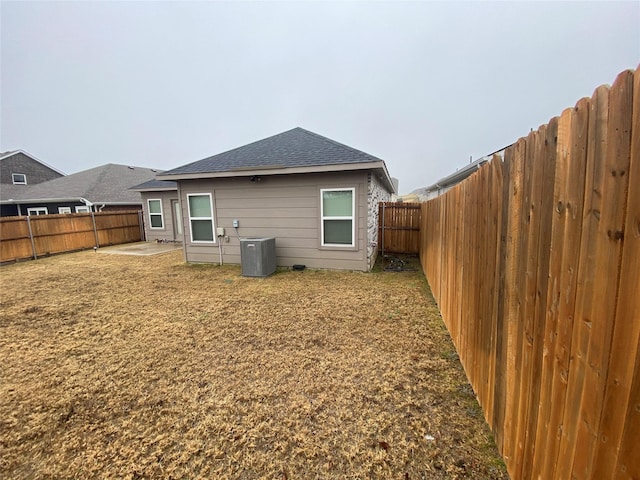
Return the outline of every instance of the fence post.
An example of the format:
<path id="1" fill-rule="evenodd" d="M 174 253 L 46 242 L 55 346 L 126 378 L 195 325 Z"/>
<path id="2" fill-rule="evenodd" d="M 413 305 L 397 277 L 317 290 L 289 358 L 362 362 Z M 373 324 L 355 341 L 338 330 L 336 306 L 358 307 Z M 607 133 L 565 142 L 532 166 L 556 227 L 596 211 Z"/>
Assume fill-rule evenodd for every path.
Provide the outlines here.
<path id="1" fill-rule="evenodd" d="M 146 241 L 144 225 L 144 221 L 143 212 L 144 211 L 140 210 L 138 212 L 138 217 L 140 233 L 140 237 L 142 241 Z"/>
<path id="2" fill-rule="evenodd" d="M 34 239 L 30 220 L 30 216 L 27 215 L 26 218 L 28 226 L 29 235 L 32 247 L 33 257 L 36 261 L 37 259 L 37 251 L 36 251 Z"/>
<path id="3" fill-rule="evenodd" d="M 91 215 L 94 233 L 95 238 L 96 248 L 100 247 L 99 240 L 97 232 L 96 223 L 94 213 L 95 212 L 91 211 Z"/>

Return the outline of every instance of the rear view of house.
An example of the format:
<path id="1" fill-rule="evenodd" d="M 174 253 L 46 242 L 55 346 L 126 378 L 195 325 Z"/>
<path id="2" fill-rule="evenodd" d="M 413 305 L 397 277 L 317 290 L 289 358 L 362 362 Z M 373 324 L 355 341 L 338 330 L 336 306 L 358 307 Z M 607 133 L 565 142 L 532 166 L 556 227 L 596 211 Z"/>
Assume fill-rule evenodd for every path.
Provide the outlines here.
<path id="1" fill-rule="evenodd" d="M 146 219 L 152 231 L 154 223 L 167 237 L 182 238 L 186 261 L 218 263 L 221 256 L 224 263 L 240 263 L 240 238 L 275 238 L 277 266 L 305 265 L 309 267 L 368 271 L 373 266 L 377 253 L 377 206 L 380 201 L 388 201 L 394 192 L 393 184 L 383 160 L 301 128 L 294 129 L 157 175 L 157 180 L 176 181 L 176 205 L 171 205 L 165 191 L 141 188 Z M 181 234 L 171 230 L 176 212 L 181 212 Z"/>

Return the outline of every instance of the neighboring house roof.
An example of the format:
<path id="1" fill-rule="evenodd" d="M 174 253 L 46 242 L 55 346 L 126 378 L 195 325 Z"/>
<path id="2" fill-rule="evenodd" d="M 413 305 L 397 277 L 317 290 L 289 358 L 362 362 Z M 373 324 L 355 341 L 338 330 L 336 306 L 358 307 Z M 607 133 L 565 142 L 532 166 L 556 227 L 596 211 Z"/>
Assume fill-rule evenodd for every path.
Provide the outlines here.
<path id="1" fill-rule="evenodd" d="M 20 185 L 4 184 L 0 184 L 0 200 L 3 200 L 17 198 L 24 194 L 32 185 Z"/>
<path id="2" fill-rule="evenodd" d="M 18 150 L 9 151 L 0 153 L 0 161 L 20 153 L 29 157 L 38 162 L 46 167 L 63 176 L 67 174 L 46 163 L 42 161 L 33 155 L 24 150 L 20 149 Z"/>
<path id="3" fill-rule="evenodd" d="M 321 172 L 372 169 L 377 169 L 389 190 L 394 192 L 394 187 L 383 160 L 299 127 L 288 131 L 170 170 L 158 175 L 158 178 L 177 180 L 240 176 Z"/>
<path id="4" fill-rule="evenodd" d="M 108 164 L 31 186 L 24 186 L 20 190 L 14 189 L 10 192 L 6 192 L 3 185 L 0 195 L 1 203 L 29 203 L 51 201 L 87 200 L 91 203 L 95 204 L 116 205 L 141 204 L 141 199 L 139 193 L 130 189 L 130 187 L 153 179 L 160 170 L 116 164 Z"/>
<path id="5" fill-rule="evenodd" d="M 504 156 L 504 152 L 510 145 L 483 157 L 482 157 L 451 174 L 442 178 L 435 183 L 433 185 L 415 190 L 410 193 L 428 197 L 435 196 L 463 181 L 474 173 L 483 165 L 492 159 L 494 155 Z"/>
<path id="6" fill-rule="evenodd" d="M 177 191 L 177 182 L 173 181 L 159 180 L 151 180 L 129 188 L 132 190 L 141 192 L 146 191 Z"/>
<path id="7" fill-rule="evenodd" d="M 431 186 L 426 188 L 427 191 L 450 187 L 460 182 L 468 177 L 480 168 L 483 164 L 487 162 L 487 159 L 483 157 L 471 163 L 451 174 L 439 180 Z"/>

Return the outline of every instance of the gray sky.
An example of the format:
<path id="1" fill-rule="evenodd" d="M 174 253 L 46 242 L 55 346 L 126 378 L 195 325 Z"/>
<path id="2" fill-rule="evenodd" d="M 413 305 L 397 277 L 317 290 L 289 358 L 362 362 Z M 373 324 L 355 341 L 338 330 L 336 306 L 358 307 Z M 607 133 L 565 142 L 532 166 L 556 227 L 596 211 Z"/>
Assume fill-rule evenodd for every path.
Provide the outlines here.
<path id="1" fill-rule="evenodd" d="M 391 175 L 400 179 L 400 194 L 431 184 L 477 158 L 506 146 L 592 93 L 599 84 L 612 83 L 618 73 L 640 63 L 640 2 L 501 2 L 41 2 L 0 1 L 1 48 L 0 151 L 23 149 L 68 174 L 109 162 L 169 169 L 299 126 L 384 159 Z"/>

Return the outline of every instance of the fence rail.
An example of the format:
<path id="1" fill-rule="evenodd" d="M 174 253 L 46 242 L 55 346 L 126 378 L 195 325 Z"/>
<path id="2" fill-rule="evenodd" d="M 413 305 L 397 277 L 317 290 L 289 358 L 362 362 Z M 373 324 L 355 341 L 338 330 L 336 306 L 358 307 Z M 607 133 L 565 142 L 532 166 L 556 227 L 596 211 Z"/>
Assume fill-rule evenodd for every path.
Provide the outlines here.
<path id="1" fill-rule="evenodd" d="M 142 222 L 140 211 L 115 211 L 107 212 L 7 217 L 0 218 L 0 263 L 15 261 L 53 254 L 109 245 L 139 241 L 143 239 Z"/>
<path id="2" fill-rule="evenodd" d="M 388 202 L 379 202 L 378 239 L 379 249 L 384 253 L 418 254 L 420 245 L 420 235 L 421 203 Z"/>
<path id="3" fill-rule="evenodd" d="M 622 72 L 611 87 L 603 86 L 548 123 L 519 141 L 454 189 L 422 206 L 421 263 L 464 366 L 513 479 L 563 479 L 640 478 L 640 148 L 640 70 Z"/>

